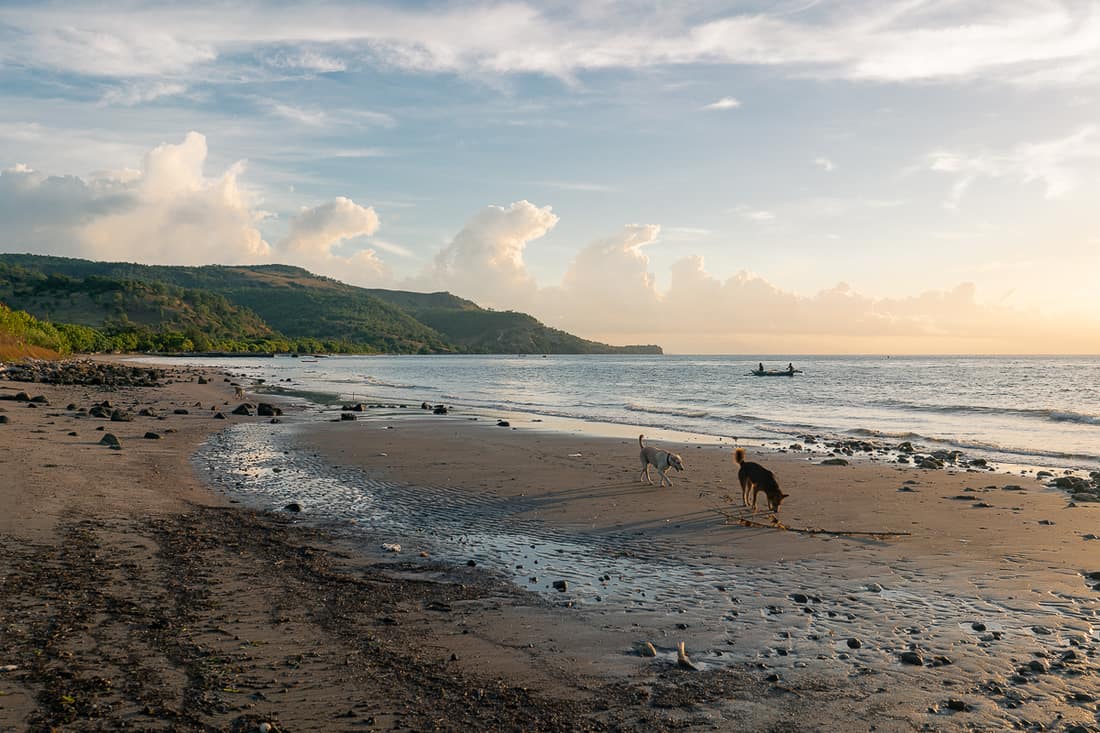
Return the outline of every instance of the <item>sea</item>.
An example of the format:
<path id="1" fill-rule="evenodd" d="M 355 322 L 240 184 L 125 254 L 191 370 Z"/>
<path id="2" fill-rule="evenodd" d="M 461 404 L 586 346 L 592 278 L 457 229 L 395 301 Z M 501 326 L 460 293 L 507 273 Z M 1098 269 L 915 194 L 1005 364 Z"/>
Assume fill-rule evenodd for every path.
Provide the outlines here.
<path id="1" fill-rule="evenodd" d="M 520 415 L 615 434 L 658 431 L 744 443 L 781 446 L 813 436 L 821 440 L 864 439 L 896 444 L 906 440 L 926 450 L 953 449 L 1008 469 L 1023 467 L 1080 472 L 1100 469 L 1100 356 L 800 356 L 792 361 L 800 373 L 787 377 L 759 377 L 749 374 L 761 362 L 767 369 L 786 369 L 790 356 L 590 355 L 379 355 L 313 357 L 189 357 L 153 361 L 215 366 L 264 382 L 264 386 L 315 400 L 442 404 L 491 415 Z"/>

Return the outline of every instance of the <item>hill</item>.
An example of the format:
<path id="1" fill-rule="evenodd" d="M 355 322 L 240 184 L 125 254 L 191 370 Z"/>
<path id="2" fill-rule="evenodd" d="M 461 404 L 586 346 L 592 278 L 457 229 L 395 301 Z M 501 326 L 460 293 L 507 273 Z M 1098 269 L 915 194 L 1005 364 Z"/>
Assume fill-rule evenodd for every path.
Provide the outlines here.
<path id="1" fill-rule="evenodd" d="M 208 334 L 208 343 L 233 345 L 232 336 L 249 346 L 266 342 L 281 350 L 407 353 L 661 353 L 659 346 L 617 347 L 584 339 L 546 326 L 527 314 L 483 309 L 475 303 L 449 294 L 359 288 L 288 265 L 181 267 L 102 262 L 24 254 L 0 254 L 0 299 L 39 317 L 83 324 L 116 333 L 127 328 L 184 334 L 197 348 L 199 332 Z"/>

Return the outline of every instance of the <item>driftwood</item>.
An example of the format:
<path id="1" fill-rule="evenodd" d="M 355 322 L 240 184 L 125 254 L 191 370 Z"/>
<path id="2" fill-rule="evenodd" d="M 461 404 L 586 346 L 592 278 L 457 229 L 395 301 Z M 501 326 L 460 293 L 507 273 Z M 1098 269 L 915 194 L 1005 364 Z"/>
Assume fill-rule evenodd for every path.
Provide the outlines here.
<path id="1" fill-rule="evenodd" d="M 890 537 L 911 536 L 911 532 L 869 531 L 849 531 L 829 530 L 818 528 L 801 528 L 784 525 L 774 515 L 770 515 L 770 521 L 765 522 L 752 519 L 767 513 L 746 514 L 739 514 L 719 508 L 713 508 L 713 510 L 724 517 L 727 524 L 735 523 L 742 526 L 769 529 L 775 529 L 806 534 L 811 534 L 837 536 L 864 536 L 884 539 Z"/>

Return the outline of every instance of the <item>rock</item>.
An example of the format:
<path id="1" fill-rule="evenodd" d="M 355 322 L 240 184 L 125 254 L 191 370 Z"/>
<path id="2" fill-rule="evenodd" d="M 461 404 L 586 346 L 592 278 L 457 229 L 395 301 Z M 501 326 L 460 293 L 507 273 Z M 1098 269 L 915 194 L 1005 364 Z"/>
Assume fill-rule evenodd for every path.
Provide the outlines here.
<path id="1" fill-rule="evenodd" d="M 292 513 L 298 513 L 302 511 L 301 505 L 296 502 L 292 502 L 285 505 L 281 510 Z"/>
<path id="2" fill-rule="evenodd" d="M 970 627 L 975 631 L 979 632 L 983 632 L 987 630 L 986 624 L 979 622 L 973 622 Z"/>
<path id="3" fill-rule="evenodd" d="M 502 427 L 510 427 L 510 423 L 508 421 L 504 420 L 498 420 L 497 425 L 497 426 Z"/>
<path id="4" fill-rule="evenodd" d="M 155 440 L 160 440 L 162 436 L 155 432 L 149 431 L 144 434 L 144 439 Z"/>
<path id="5" fill-rule="evenodd" d="M 870 583 L 865 586 L 865 590 L 876 593 L 882 592 L 883 588 L 880 584 L 876 583 Z"/>
<path id="6" fill-rule="evenodd" d="M 88 412 L 89 416 L 96 418 L 102 418 L 109 419 L 112 415 L 112 411 L 100 405 L 95 405 Z"/>
<path id="7" fill-rule="evenodd" d="M 28 393 L 24 391 L 17 392 L 17 394 L 10 398 L 16 401 L 25 402 L 29 402 L 31 399 Z"/>
<path id="8" fill-rule="evenodd" d="M 424 410 L 429 410 L 433 409 L 431 404 L 430 406 L 430 404 L 426 402 L 422 402 L 420 407 Z"/>
<path id="9" fill-rule="evenodd" d="M 794 593 L 789 596 L 792 601 L 799 604 L 804 604 L 809 602 L 809 598 L 805 594 L 799 593 Z"/>
<path id="10" fill-rule="evenodd" d="M 916 651 L 907 651 L 900 654 L 899 658 L 902 663 L 918 666 L 923 666 L 924 660 L 921 654 Z"/>
<path id="11" fill-rule="evenodd" d="M 1044 626 L 1036 625 L 1031 627 L 1032 632 L 1038 635 L 1052 635 L 1054 631 Z"/>
<path id="12" fill-rule="evenodd" d="M 129 422 L 133 420 L 133 415 L 120 409 L 116 409 L 111 413 L 110 420 L 116 422 Z"/>
<path id="13" fill-rule="evenodd" d="M 988 464 L 988 460 L 981 458 L 976 458 L 968 461 L 968 465 L 975 467 L 986 467 Z"/>
<path id="14" fill-rule="evenodd" d="M 820 465 L 837 466 L 845 466 L 849 465 L 849 461 L 845 459 L 839 458 L 830 458 L 822 461 Z"/>
<path id="15" fill-rule="evenodd" d="M 38 395 L 28 400 L 32 403 L 49 406 L 49 403 L 46 397 L 42 395 Z"/>
<path id="16" fill-rule="evenodd" d="M 432 409 L 433 414 L 442 415 L 448 414 L 448 408 L 444 405 L 437 405 Z"/>
<path id="17" fill-rule="evenodd" d="M 252 416 L 253 414 L 251 407 L 248 403 L 242 403 L 236 408 L 231 413 L 235 415 Z"/>
<path id="18" fill-rule="evenodd" d="M 358 418 L 354 413 L 348 412 L 342 412 L 340 418 L 341 421 L 354 421 Z"/>
<path id="19" fill-rule="evenodd" d="M 858 649 L 862 647 L 862 642 L 859 638 L 853 637 L 847 640 L 847 646 L 852 649 Z"/>
<path id="20" fill-rule="evenodd" d="M 942 469 L 944 466 L 944 462 L 937 458 L 929 456 L 922 459 L 916 464 L 918 468 L 929 470 L 933 470 Z"/>
<path id="21" fill-rule="evenodd" d="M 381 549 L 387 552 L 396 553 L 400 553 L 402 549 L 401 545 L 397 543 L 381 543 Z"/>
<path id="22" fill-rule="evenodd" d="M 944 706 L 953 711 L 964 712 L 972 710 L 972 707 L 964 701 L 957 699 L 949 699 Z"/>
<path id="23" fill-rule="evenodd" d="M 0 415 L 0 424 L 6 424 L 10 422 L 9 417 L 6 415 Z"/>
<path id="24" fill-rule="evenodd" d="M 350 411 L 361 412 L 366 411 L 367 407 L 362 402 L 353 404 L 343 405 L 342 409 L 346 411 Z"/>
<path id="25" fill-rule="evenodd" d="M 173 410 L 173 414 L 180 415 L 185 415 L 189 414 L 189 410 L 181 408 L 176 408 L 178 409 Z"/>
<path id="26" fill-rule="evenodd" d="M 467 561 L 466 565 L 469 567 L 475 567 L 477 564 L 475 560 L 471 559 Z"/>
<path id="27" fill-rule="evenodd" d="M 1052 486 L 1074 492 L 1078 492 L 1082 491 L 1087 492 L 1090 488 L 1090 481 L 1082 477 L 1072 476 L 1064 476 L 1054 479 L 1051 483 Z"/>
<path id="28" fill-rule="evenodd" d="M 197 383 L 201 385 L 208 384 L 208 381 L 204 376 L 200 375 L 197 380 Z"/>
<path id="29" fill-rule="evenodd" d="M 259 403 L 257 407 L 257 415 L 260 416 L 270 417 L 275 416 L 281 416 L 283 413 L 281 409 L 269 403 Z"/>
<path id="30" fill-rule="evenodd" d="M 157 413 L 151 408 L 144 408 L 139 411 L 138 415 L 144 417 L 158 417 Z"/>
<path id="31" fill-rule="evenodd" d="M 911 442 L 907 441 L 898 444 L 895 448 L 896 451 L 903 453 L 911 453 L 915 452 L 915 449 Z"/>
<path id="32" fill-rule="evenodd" d="M 112 449 L 118 450 L 121 449 L 121 444 L 117 436 L 111 433 L 105 433 L 99 442 L 102 445 L 106 445 Z"/>
<path id="33" fill-rule="evenodd" d="M 226 420 L 227 418 L 222 412 L 218 411 L 212 416 L 214 420 L 215 419 Z"/>
<path id="34" fill-rule="evenodd" d="M 568 590 L 568 585 L 567 581 L 563 580 L 557 580 L 552 583 L 552 587 L 560 592 L 564 592 Z"/>

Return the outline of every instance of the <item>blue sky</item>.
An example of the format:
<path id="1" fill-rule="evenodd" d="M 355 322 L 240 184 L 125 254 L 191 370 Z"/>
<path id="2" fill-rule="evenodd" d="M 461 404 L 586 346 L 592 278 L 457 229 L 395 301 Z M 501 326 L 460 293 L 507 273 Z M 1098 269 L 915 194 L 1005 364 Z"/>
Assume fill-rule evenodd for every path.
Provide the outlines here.
<path id="1" fill-rule="evenodd" d="M 1100 4 L 1092 2 L 803 2 L 782 3 L 311 3 L 160 4 L 2 3 L 0 16 L 0 250 L 175 264 L 290 262 L 355 284 L 416 289 L 447 289 L 491 307 L 520 309 L 585 336 L 620 342 L 659 342 L 679 352 L 1100 352 L 1097 288 L 1100 167 Z"/>

